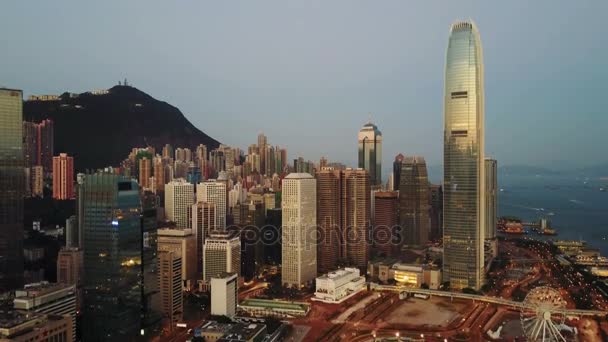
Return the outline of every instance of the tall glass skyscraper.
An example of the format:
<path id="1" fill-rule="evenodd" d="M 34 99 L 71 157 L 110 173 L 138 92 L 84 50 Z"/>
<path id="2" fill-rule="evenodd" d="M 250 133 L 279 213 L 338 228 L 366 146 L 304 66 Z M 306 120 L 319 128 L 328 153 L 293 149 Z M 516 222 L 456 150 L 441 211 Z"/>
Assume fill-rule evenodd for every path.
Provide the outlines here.
<path id="1" fill-rule="evenodd" d="M 445 76 L 444 115 L 444 257 L 443 265 L 445 281 L 449 281 L 452 288 L 469 288 L 479 289 L 483 282 L 485 205 L 484 186 L 484 74 L 481 42 L 478 30 L 472 22 L 458 22 L 452 25 L 447 52 Z"/>
<path id="2" fill-rule="evenodd" d="M 137 182 L 126 177 L 109 173 L 99 172 L 95 174 L 86 175 L 81 193 L 83 198 L 84 264 L 84 296 L 83 341 L 131 341 L 140 333 L 143 302 L 141 266 L 142 260 L 149 257 L 143 252 L 142 229 L 142 206 Z"/>
<path id="3" fill-rule="evenodd" d="M 370 180 L 370 185 L 373 187 L 378 187 L 382 184 L 381 177 L 382 153 L 382 134 L 377 127 L 377 126 L 370 122 L 366 123 L 358 133 L 358 167 L 366 170 L 369 172 Z"/>
<path id="4" fill-rule="evenodd" d="M 23 278 L 23 204 L 24 180 L 25 176 L 24 169 L 23 138 L 22 90 L 0 88 L 0 292 L 17 288 L 22 286 Z"/>

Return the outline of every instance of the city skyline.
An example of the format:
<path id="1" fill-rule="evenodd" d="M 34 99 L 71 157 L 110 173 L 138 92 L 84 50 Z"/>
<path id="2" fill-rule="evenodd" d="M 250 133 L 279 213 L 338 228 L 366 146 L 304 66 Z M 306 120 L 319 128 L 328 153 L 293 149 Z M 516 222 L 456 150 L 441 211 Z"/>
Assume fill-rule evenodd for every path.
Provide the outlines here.
<path id="1" fill-rule="evenodd" d="M 92 59 L 86 52 L 89 42 L 85 39 L 69 49 L 71 64 L 67 66 L 53 54 L 37 63 L 28 63 L 30 56 L 39 56 L 31 46 L 22 46 L 18 37 L 7 36 L 7 51 L 24 51 L 7 57 L 14 67 L 1 71 L 0 76 L 7 85 L 37 94 L 82 91 L 106 87 L 126 77 L 137 87 L 178 106 L 195 125 L 223 143 L 233 146 L 245 146 L 250 139 L 242 133 L 249 129 L 260 131 L 287 145 L 294 155 L 302 155 L 318 161 L 321 145 L 327 158 L 355 165 L 354 140 L 350 134 L 364 124 L 371 111 L 373 120 L 385 134 L 383 170 L 389 170 L 388 163 L 399 151 L 425 156 L 430 167 L 440 165 L 441 104 L 436 100 L 442 89 L 441 60 L 445 52 L 445 28 L 457 18 L 474 18 L 486 36 L 487 92 L 492 95 L 487 105 L 491 118 L 487 123 L 487 130 L 495 139 L 488 142 L 487 151 L 504 165 L 523 164 L 548 166 L 604 163 L 590 156 L 602 156 L 600 147 L 605 138 L 600 129 L 608 123 L 602 114 L 600 86 L 608 76 L 605 71 L 593 67 L 601 64 L 608 52 L 592 43 L 600 39 L 602 4 L 584 7 L 568 4 L 557 10 L 547 2 L 525 3 L 526 11 L 521 11 L 523 3 L 496 6 L 473 2 L 443 6 L 388 3 L 382 8 L 355 4 L 349 7 L 348 15 L 340 16 L 340 4 L 319 6 L 325 11 L 317 27 L 309 27 L 300 21 L 290 22 L 296 14 L 305 19 L 318 13 L 292 4 L 275 5 L 269 15 L 253 7 L 251 15 L 229 12 L 221 4 L 211 8 L 214 15 L 226 21 L 196 20 L 183 9 L 172 8 L 169 14 L 184 16 L 183 23 L 160 37 L 187 28 L 202 34 L 200 48 L 187 47 L 185 56 L 159 51 L 152 40 L 143 37 L 136 40 L 150 62 L 136 63 L 140 53 L 131 51 L 129 38 L 140 37 L 128 31 L 118 36 L 121 25 L 105 30 L 80 32 L 103 42 L 100 55 Z M 153 5 L 147 6 L 142 13 L 126 4 L 115 12 L 116 3 L 95 4 L 100 13 L 108 12 L 111 22 L 142 21 L 142 33 L 158 33 L 143 20 L 143 15 L 156 16 L 165 8 Z M 235 20 L 262 22 L 270 18 L 269 26 L 281 24 L 285 32 L 274 32 L 265 25 L 259 27 L 266 39 L 249 35 L 232 26 L 225 34 L 230 43 L 224 43 L 216 31 Z M 22 38 L 35 37 L 41 30 L 40 24 L 26 17 L 15 23 L 12 15 L 6 22 L 22 32 Z M 551 30 L 553 23 L 583 19 L 586 25 L 576 25 L 558 35 Z M 67 25 L 76 28 L 83 18 L 70 17 L 66 22 L 44 28 L 51 34 Z M 59 7 L 43 4 L 27 11 L 33 16 L 56 12 Z M 371 16 L 386 16 L 386 20 L 373 27 L 354 25 L 365 22 Z M 260 44 L 264 51 L 243 55 L 236 53 L 254 43 Z M 314 128 L 317 139 L 312 141 L 298 131 Z M 184 49 L 182 40 L 171 40 L 170 51 Z M 19 4 L 10 4 L 7 13 L 19 10 Z M 568 100 L 558 95 L 567 92 L 577 94 Z M 574 124 L 586 134 L 569 131 Z M 419 32 L 414 39 L 406 34 L 412 30 Z M 259 89 L 252 89 L 252 80 L 258 81 Z M 332 127 L 338 124 L 345 129 L 336 132 Z M 568 49 L 563 48 L 562 40 L 569 41 Z M 149 73 L 150 68 L 159 69 L 159 73 Z M 421 15 L 437 11 L 437 16 Z M 315 125 L 322 118 L 326 125 Z M 285 51 L 281 44 L 294 48 Z M 53 44 L 66 44 L 61 39 Z M 192 62 L 192 57 L 205 57 Z M 342 26 L 336 28 L 335 18 Z M 523 55 L 516 51 L 531 51 Z"/>

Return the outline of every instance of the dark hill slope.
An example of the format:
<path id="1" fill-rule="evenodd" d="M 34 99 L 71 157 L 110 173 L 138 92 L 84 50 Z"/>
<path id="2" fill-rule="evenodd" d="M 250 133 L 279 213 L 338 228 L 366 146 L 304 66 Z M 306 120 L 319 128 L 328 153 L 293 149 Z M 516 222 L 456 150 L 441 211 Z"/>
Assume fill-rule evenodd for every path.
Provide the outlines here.
<path id="1" fill-rule="evenodd" d="M 121 160 L 125 159 L 133 147 L 153 146 L 160 154 L 160 149 L 167 143 L 175 147 L 188 147 L 192 149 L 199 144 L 206 144 L 210 149 L 218 147 L 218 142 L 191 124 L 177 108 L 165 102 L 159 101 L 132 86 L 114 86 L 106 95 L 96 95 L 84 93 L 72 98 L 67 92 L 57 101 L 25 101 L 24 106 L 24 116 L 27 121 L 39 121 L 48 117 L 55 121 L 55 154 L 66 152 L 75 157 L 75 169 L 81 171 L 119 164 Z"/>

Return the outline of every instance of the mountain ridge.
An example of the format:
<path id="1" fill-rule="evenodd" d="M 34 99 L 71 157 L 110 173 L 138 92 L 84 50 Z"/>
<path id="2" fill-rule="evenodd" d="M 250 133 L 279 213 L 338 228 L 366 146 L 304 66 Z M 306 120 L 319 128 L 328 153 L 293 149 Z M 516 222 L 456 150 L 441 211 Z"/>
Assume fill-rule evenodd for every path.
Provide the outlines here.
<path id="1" fill-rule="evenodd" d="M 151 146 L 159 153 L 165 144 L 171 144 L 173 148 L 186 147 L 193 149 L 200 144 L 208 145 L 209 150 L 219 147 L 219 142 L 208 135 L 191 123 L 178 108 L 164 101 L 159 100 L 132 86 L 119 85 L 108 89 L 106 93 L 96 93 L 86 92 L 79 94 L 64 93 L 56 100 L 29 100 L 24 102 L 24 120 L 37 122 L 47 118 L 54 120 L 54 154 L 67 153 L 74 157 L 75 171 L 82 172 L 88 169 L 94 169 L 110 166 L 116 166 L 127 157 L 132 148 Z"/>

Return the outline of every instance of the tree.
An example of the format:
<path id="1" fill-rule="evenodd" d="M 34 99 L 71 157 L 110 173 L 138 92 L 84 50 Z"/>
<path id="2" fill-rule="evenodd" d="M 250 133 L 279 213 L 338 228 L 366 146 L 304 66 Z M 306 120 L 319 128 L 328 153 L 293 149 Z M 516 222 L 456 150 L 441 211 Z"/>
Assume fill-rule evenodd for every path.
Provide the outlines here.
<path id="1" fill-rule="evenodd" d="M 478 294 L 476 290 L 472 288 L 467 287 L 462 289 L 462 293 L 467 294 Z"/>

